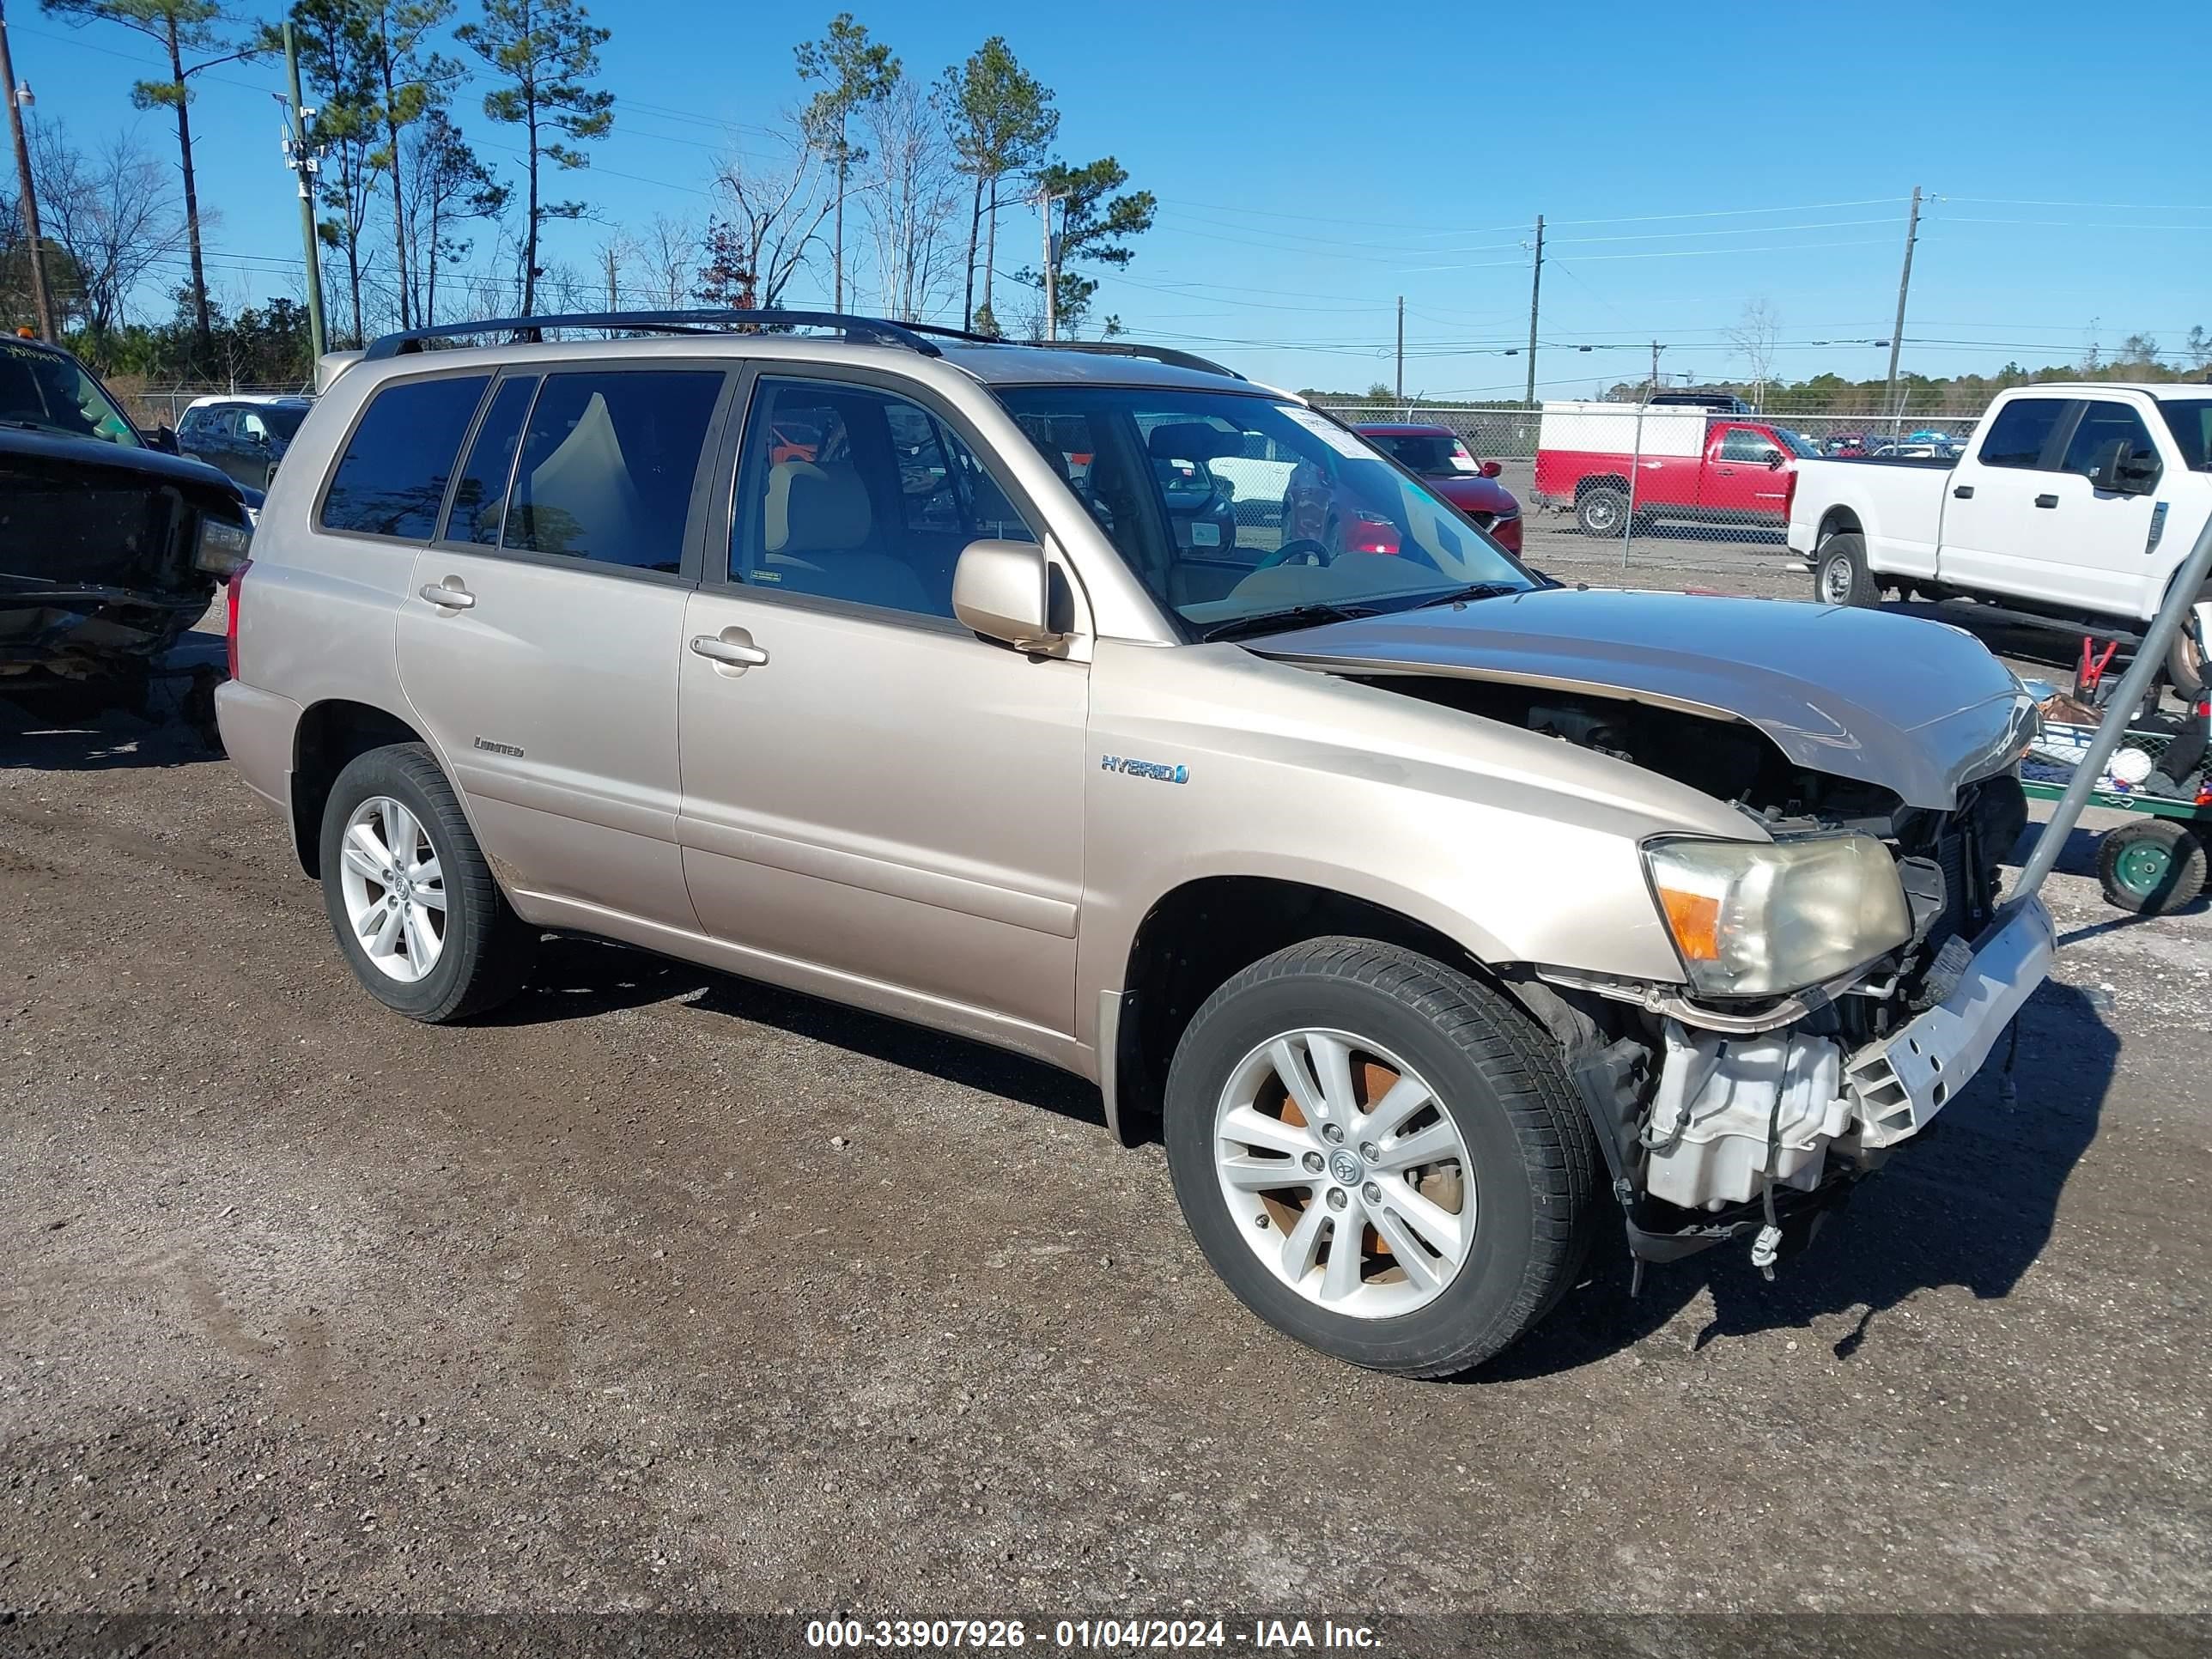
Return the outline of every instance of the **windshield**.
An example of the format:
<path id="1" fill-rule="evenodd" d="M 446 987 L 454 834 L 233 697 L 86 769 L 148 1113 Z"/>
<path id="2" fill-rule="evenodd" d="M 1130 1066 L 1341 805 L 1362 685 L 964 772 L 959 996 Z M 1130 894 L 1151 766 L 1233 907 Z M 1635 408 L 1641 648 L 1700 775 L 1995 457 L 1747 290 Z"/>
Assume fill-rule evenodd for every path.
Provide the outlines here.
<path id="1" fill-rule="evenodd" d="M 1778 439 L 1798 457 L 1818 458 L 1821 453 L 1820 447 L 1803 434 L 1794 430 L 1778 427 L 1772 429 Z"/>
<path id="2" fill-rule="evenodd" d="M 98 439 L 126 447 L 143 447 L 136 429 L 88 372 L 68 356 L 0 340 L 0 422 L 77 437 Z"/>
<path id="3" fill-rule="evenodd" d="M 2201 471 L 2212 471 L 2212 399 L 2160 399 L 2158 406 L 2183 453 L 2188 470 Z"/>
<path id="4" fill-rule="evenodd" d="M 1181 389 L 1050 386 L 1002 389 L 1001 400 L 1158 602 L 1201 631 L 1312 606 L 1354 610 L 1403 608 L 1480 585 L 1522 592 L 1541 585 L 1454 508 L 1385 459 L 1364 439 L 1302 405 L 1233 393 Z"/>
<path id="5" fill-rule="evenodd" d="M 307 411 L 301 408 L 277 405 L 270 405 L 253 410 L 253 414 L 269 432 L 288 442 L 295 436 Z"/>
<path id="6" fill-rule="evenodd" d="M 1428 477 L 1480 474 L 1480 463 L 1456 436 L 1449 434 L 1398 434 L 1362 433 L 1371 441 L 1410 470 Z"/>

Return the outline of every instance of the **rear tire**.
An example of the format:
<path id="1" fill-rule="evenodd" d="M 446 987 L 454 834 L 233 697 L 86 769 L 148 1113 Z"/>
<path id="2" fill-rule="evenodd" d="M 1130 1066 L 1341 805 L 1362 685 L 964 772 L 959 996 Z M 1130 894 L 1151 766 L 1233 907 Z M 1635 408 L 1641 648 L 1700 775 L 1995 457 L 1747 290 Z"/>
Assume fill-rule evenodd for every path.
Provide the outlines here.
<path id="1" fill-rule="evenodd" d="M 1164 1139 L 1171 1174 L 1188 1226 L 1215 1270 L 1245 1305 L 1286 1336 L 1355 1364 L 1406 1376 L 1437 1376 L 1464 1370 L 1502 1352 L 1538 1322 L 1573 1281 L 1589 1247 L 1601 1182 L 1595 1138 L 1547 1034 L 1503 994 L 1456 969 L 1400 946 L 1339 936 L 1297 944 L 1252 965 L 1213 993 L 1185 1031 L 1169 1073 Z M 1290 1107 L 1270 1056 L 1285 1042 L 1312 1067 L 1325 1102 L 1350 1089 L 1352 1109 L 1331 1109 L 1317 1124 Z M 1284 1152 L 1285 1182 L 1257 1200 L 1239 1181 L 1257 1146 Z M 1459 1239 L 1421 1260 L 1431 1285 L 1404 1262 L 1408 1222 L 1416 1243 L 1431 1243 L 1440 1222 Z M 1389 1127 L 1389 1090 L 1409 1078 L 1428 1103 Z M 1338 1040 L 1350 1052 L 1338 1090 L 1310 1038 Z M 1267 1126 L 1245 1115 L 1256 1074 L 1282 1114 Z M 1340 1285 L 1330 1272 L 1340 1237 L 1354 1245 L 1350 1272 Z M 1302 1222 L 1311 1220 L 1308 1255 L 1291 1265 Z M 1415 1144 L 1443 1149 L 1408 1169 Z M 1248 1124 L 1268 1132 L 1256 1142 L 1239 1132 Z"/>
<path id="2" fill-rule="evenodd" d="M 2098 869 L 2104 896 L 2114 906 L 2132 913 L 2155 916 L 2182 908 L 2195 900 L 2205 889 L 2208 865 L 2206 843 L 2187 825 L 2166 818 L 2148 818 L 2129 823 L 2104 835 L 2098 845 Z"/>
<path id="3" fill-rule="evenodd" d="M 425 745 L 410 743 L 374 749 L 355 758 L 339 773 L 325 804 L 320 836 L 320 860 L 325 908 L 342 953 L 365 988 L 386 1006 L 413 1019 L 434 1024 L 464 1019 L 509 999 L 525 985 L 536 952 L 537 934 L 516 916 L 497 884 L 449 784 Z M 422 833 L 404 836 L 409 846 L 384 859 L 367 859 L 348 834 L 357 817 L 380 802 L 398 804 Z M 388 910 L 404 911 L 420 896 L 420 908 L 404 928 L 365 927 L 357 917 L 380 923 Z M 404 882 L 386 878 L 387 868 L 400 877 L 410 860 L 422 875 Z"/>
<path id="4" fill-rule="evenodd" d="M 1583 535 L 1601 538 L 1620 536 L 1629 510 L 1627 492 L 1612 485 L 1599 485 L 1584 491 L 1576 501 L 1577 527 Z"/>
<path id="5" fill-rule="evenodd" d="M 2166 668 L 2168 679 L 2181 697 L 2192 701 L 2203 696 L 2212 679 L 2203 652 L 2185 617 L 2185 625 L 2178 631 L 2169 649 Z M 2212 587 L 2198 595 L 2197 605 L 2212 604 Z"/>
<path id="6" fill-rule="evenodd" d="M 1859 608 L 1873 608 L 1880 604 L 1882 592 L 1866 563 L 1863 537 L 1857 532 L 1841 532 L 1832 536 L 1820 544 L 1816 568 L 1816 598 L 1823 603 Z"/>

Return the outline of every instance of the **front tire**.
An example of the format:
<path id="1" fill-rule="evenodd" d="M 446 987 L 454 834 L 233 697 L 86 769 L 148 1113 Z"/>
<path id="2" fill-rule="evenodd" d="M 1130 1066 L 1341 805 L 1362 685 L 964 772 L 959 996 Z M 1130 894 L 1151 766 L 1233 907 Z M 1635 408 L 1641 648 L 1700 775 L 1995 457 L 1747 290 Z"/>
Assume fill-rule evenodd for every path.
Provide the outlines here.
<path id="1" fill-rule="evenodd" d="M 1504 995 L 1456 969 L 1401 947 L 1354 938 L 1325 938 L 1291 946 L 1243 970 L 1208 999 L 1180 1041 L 1167 1087 L 1165 1140 L 1171 1176 L 1188 1225 L 1215 1270 L 1245 1305 L 1286 1336 L 1357 1364 L 1410 1376 L 1462 1371 L 1504 1350 L 1540 1319 L 1572 1281 L 1585 1253 L 1599 1182 L 1595 1140 L 1548 1036 Z"/>
<path id="2" fill-rule="evenodd" d="M 425 745 L 406 743 L 373 750 L 356 757 L 340 772 L 325 805 L 319 846 L 325 908 L 340 949 L 364 988 L 390 1009 L 425 1023 L 447 1023 L 481 1012 L 512 997 L 526 983 L 537 937 L 514 914 L 498 887 L 451 787 Z"/>
<path id="3" fill-rule="evenodd" d="M 1858 608 L 1872 608 L 1880 605 L 1881 592 L 1866 562 L 1863 537 L 1856 532 L 1838 532 L 1820 544 L 1816 572 L 1816 598 L 1826 604 Z"/>

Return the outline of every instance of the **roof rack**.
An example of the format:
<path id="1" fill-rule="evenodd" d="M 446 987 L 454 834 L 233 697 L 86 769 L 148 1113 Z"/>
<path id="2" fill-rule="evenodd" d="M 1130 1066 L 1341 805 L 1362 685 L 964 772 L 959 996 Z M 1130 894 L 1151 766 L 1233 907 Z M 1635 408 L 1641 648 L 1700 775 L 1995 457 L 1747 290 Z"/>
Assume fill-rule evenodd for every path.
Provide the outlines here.
<path id="1" fill-rule="evenodd" d="M 896 323 L 831 312 L 730 309 L 574 313 L 491 319 L 420 327 L 383 335 L 368 345 L 362 360 L 376 361 L 421 351 L 427 341 L 481 334 L 507 333 L 518 342 L 538 343 L 549 329 L 591 329 L 670 334 L 723 333 L 745 328 L 812 326 L 836 329 L 856 341 L 906 348 L 929 357 L 942 356 L 940 349 L 915 330 Z"/>
<path id="2" fill-rule="evenodd" d="M 1226 366 L 1194 354 L 1167 347 L 1117 340 L 1020 340 L 986 336 L 946 325 L 916 322 L 898 325 L 915 332 L 976 344 L 1068 350 L 1141 358 L 1169 365 L 1243 380 L 1248 378 Z"/>

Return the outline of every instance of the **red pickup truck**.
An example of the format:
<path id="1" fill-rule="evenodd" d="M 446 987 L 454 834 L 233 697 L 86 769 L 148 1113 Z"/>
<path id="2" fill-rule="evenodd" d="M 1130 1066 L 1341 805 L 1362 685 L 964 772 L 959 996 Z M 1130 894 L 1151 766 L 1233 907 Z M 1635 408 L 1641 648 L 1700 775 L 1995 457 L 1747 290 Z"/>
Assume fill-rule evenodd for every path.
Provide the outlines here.
<path id="1" fill-rule="evenodd" d="M 1778 528 L 1787 526 L 1798 459 L 1814 457 L 1814 447 L 1796 432 L 1762 420 L 1674 405 L 1556 402 L 1544 404 L 1534 471 L 1534 499 L 1547 505 L 1572 506 L 1580 531 L 1592 536 L 1620 536 L 1632 502 L 1636 518 Z"/>

